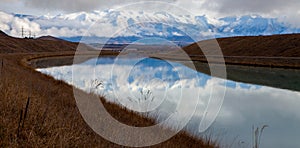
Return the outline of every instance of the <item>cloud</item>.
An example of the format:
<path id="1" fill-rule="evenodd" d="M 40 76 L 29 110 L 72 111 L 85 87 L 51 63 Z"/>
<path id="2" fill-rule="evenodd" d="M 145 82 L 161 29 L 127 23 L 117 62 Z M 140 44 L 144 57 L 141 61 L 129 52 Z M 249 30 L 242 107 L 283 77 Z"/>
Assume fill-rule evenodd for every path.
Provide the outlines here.
<path id="1" fill-rule="evenodd" d="M 22 16 L 1 12 L 0 21 L 0 29 L 10 35 L 20 37 L 21 35 L 21 28 L 23 27 L 28 35 L 29 30 L 39 36 L 50 35 L 58 37 L 90 36 L 106 37 L 119 36 L 137 36 L 140 34 L 156 35 L 164 33 L 165 36 L 170 35 L 178 35 L 179 30 L 175 31 L 167 31 L 167 27 L 171 29 L 171 27 L 176 27 L 182 31 L 187 32 L 197 37 L 201 34 L 195 34 L 194 28 L 185 27 L 188 25 L 194 24 L 195 26 L 202 27 L 202 31 L 205 31 L 202 24 L 196 24 L 196 19 L 192 16 L 184 18 L 190 21 L 176 19 L 177 15 L 170 15 L 166 13 L 144 12 L 141 14 L 135 11 L 116 11 L 110 10 L 108 11 L 97 11 L 89 13 L 83 12 L 52 16 L 48 15 L 44 15 L 40 17 L 34 16 Z M 165 29 L 162 31 L 155 29 L 154 23 L 163 23 L 173 24 L 175 26 L 167 26 L 165 25 L 161 28 Z M 130 25 L 129 20 L 132 19 L 136 25 Z M 174 21 L 178 21 L 178 23 L 174 23 Z"/>
<path id="2" fill-rule="evenodd" d="M 15 36 L 21 36 L 21 31 L 22 27 L 25 29 L 30 28 L 32 32 L 41 32 L 41 29 L 39 24 L 35 22 L 31 21 L 30 20 L 26 18 L 22 18 L 14 17 L 13 15 L 4 13 L 5 12 L 0 12 L 1 19 L 0 20 L 0 29 L 6 32 L 9 32 L 10 35 Z M 28 35 L 29 32 L 30 31 L 26 30 Z"/>
<path id="3" fill-rule="evenodd" d="M 280 0 L 270 0 L 266 1 L 262 0 L 251 0 L 253 1 L 245 0 L 204 0 L 200 1 L 194 0 L 190 1 L 182 0 L 164 0 L 163 2 L 168 3 L 195 13 L 198 15 L 203 14 L 216 16 L 237 15 L 247 14 L 251 13 L 269 15 L 279 15 L 290 14 L 290 12 L 296 13 L 300 5 L 300 0 L 288 0 L 284 1 Z M 11 12 L 16 11 L 37 12 L 36 10 L 47 13 L 52 11 L 69 13 L 70 12 L 102 10 L 114 8 L 134 3 L 140 3 L 140 6 L 133 9 L 138 10 L 143 10 L 152 9 L 147 0 L 116 0 L 110 1 L 88 0 L 90 1 L 82 0 L 46 0 L 42 1 L 36 0 L 28 0 L 24 1 L 20 0 L 1 0 L 1 4 L 0 9 L 6 10 L 10 9 Z M 169 9 L 165 7 L 161 8 L 159 3 L 153 5 L 153 7 L 158 8 L 158 10 L 166 10 Z M 21 9 L 12 9 L 15 7 Z M 146 1 L 145 5 L 141 4 Z"/>
<path id="4" fill-rule="evenodd" d="M 300 5 L 300 2 L 296 0 L 289 0 L 285 1 L 279 0 L 267 0 L 269 1 L 255 0 L 250 1 L 248 0 L 215 0 L 213 1 L 206 1 L 203 5 L 203 7 L 206 6 L 210 7 L 215 9 L 221 13 L 237 13 L 235 12 L 242 13 L 271 13 L 275 11 L 279 11 L 287 9 L 295 8 Z"/>
<path id="5" fill-rule="evenodd" d="M 96 9 L 101 5 L 101 1 L 97 0 L 91 0 L 87 1 L 83 0 L 46 0 L 42 1 L 38 0 L 27 0 L 26 2 L 25 0 L 25 5 L 34 8 L 41 9 L 60 10 L 67 12 L 74 11 L 72 12 L 79 11 L 87 11 Z"/>
<path id="6" fill-rule="evenodd" d="M 229 0 L 212 0 L 214 1 L 205 0 L 205 2 L 201 4 L 201 7 L 203 11 L 209 15 L 216 17 L 233 16 L 238 16 L 255 14 L 263 16 L 268 17 L 278 18 L 286 22 L 288 22 L 294 25 L 295 26 L 299 26 L 300 22 L 300 17 L 299 13 L 300 1 L 298 0 L 288 0 L 284 1 L 280 0 Z"/>
<path id="7" fill-rule="evenodd" d="M 21 36 L 20 30 L 23 25 L 28 34 L 29 29 L 39 36 L 50 35 L 60 37 L 70 37 L 86 35 L 91 36 L 111 37 L 118 31 L 123 33 L 118 36 L 135 36 L 142 33 L 150 35 L 156 35 L 160 34 L 166 36 L 168 32 L 158 31 L 151 26 L 147 27 L 143 26 L 129 27 L 129 18 L 133 19 L 134 23 L 146 21 L 160 22 L 174 24 L 176 28 L 191 35 L 198 40 L 207 39 L 204 37 L 211 37 L 216 35 L 217 30 L 208 30 L 206 25 L 204 28 L 194 16 L 200 16 L 204 14 L 207 21 L 216 27 L 215 29 L 221 28 L 225 23 L 217 18 L 231 16 L 239 16 L 253 14 L 261 15 L 265 18 L 277 18 L 279 22 L 284 22 L 286 27 L 294 29 L 300 27 L 300 12 L 298 8 L 300 1 L 294 0 L 282 1 L 278 0 L 266 1 L 254 0 L 256 1 L 236 0 L 217 0 L 211 1 L 205 0 L 201 1 L 165 0 L 163 3 L 159 2 L 146 2 L 129 0 L 125 1 L 120 0 L 109 2 L 95 0 L 89 1 L 78 0 L 74 1 L 69 0 L 63 1 L 54 0 L 52 1 L 47 0 L 45 1 L 29 0 L 27 1 L 15 0 L 10 3 L 6 0 L 2 0 L 0 10 L 9 10 L 13 12 L 20 11 L 28 12 L 32 10 L 32 13 L 40 12 L 43 17 L 34 17 L 34 19 L 21 17 L 17 17 L 9 13 L 0 12 L 0 29 L 13 36 Z M 127 4 L 141 2 L 136 5 L 132 5 L 127 7 L 120 7 L 121 13 L 110 10 Z M 96 26 L 99 28 L 85 34 L 93 23 L 99 19 Z M 46 15 L 42 12 L 55 12 L 54 11 L 65 13 L 61 15 Z M 224 30 L 229 32 L 234 30 L 234 25 L 231 25 Z M 91 11 L 94 10 L 101 10 L 88 13 L 79 11 Z M 181 33 L 176 31 L 170 35 L 178 35 Z M 283 33 L 289 33 L 294 32 L 287 29 Z M 232 34 L 235 35 L 249 35 L 247 34 Z M 200 30 L 201 34 L 194 34 Z M 127 28 L 126 32 L 121 29 Z M 273 34 L 273 32 L 269 32 L 266 34 Z M 169 14 L 165 15 L 164 10 Z M 102 9 L 111 9 L 106 11 Z M 70 12 L 78 12 L 76 13 L 68 13 Z"/>
<path id="8" fill-rule="evenodd" d="M 38 0 L 27 0 L 26 2 L 25 0 L 25 5 L 33 8 L 42 9 L 58 10 L 66 12 L 70 12 L 87 11 L 91 11 L 99 9 L 108 9 L 112 8 L 116 6 L 126 5 L 132 3 L 142 2 L 144 0 L 116 0 L 110 1 L 88 0 L 90 1 L 82 0 L 46 0 L 42 1 Z M 172 0 L 165 0 L 165 2 L 172 2 Z"/>

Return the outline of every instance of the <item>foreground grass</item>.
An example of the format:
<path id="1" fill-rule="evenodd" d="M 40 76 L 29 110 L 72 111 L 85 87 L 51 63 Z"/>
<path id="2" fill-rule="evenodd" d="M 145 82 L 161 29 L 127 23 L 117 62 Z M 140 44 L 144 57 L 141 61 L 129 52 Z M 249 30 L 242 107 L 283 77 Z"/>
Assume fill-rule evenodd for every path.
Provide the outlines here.
<path id="1" fill-rule="evenodd" d="M 0 147 L 42 147 L 46 146 L 69 147 L 122 147 L 104 139 L 93 132 L 83 120 L 77 108 L 73 93 L 72 87 L 61 81 L 54 80 L 53 78 L 43 75 L 25 66 L 20 61 L 27 55 L 10 55 L 0 56 L 4 63 L 0 74 L 0 121 Z M 115 104 L 105 102 L 103 98 L 99 98 L 113 117 L 122 122 L 132 126 L 147 126 L 155 124 L 153 120 L 141 116 L 133 112 L 127 110 Z M 217 147 L 216 144 L 210 141 L 205 141 L 193 137 L 184 132 L 182 132 L 165 142 L 152 147 Z"/>

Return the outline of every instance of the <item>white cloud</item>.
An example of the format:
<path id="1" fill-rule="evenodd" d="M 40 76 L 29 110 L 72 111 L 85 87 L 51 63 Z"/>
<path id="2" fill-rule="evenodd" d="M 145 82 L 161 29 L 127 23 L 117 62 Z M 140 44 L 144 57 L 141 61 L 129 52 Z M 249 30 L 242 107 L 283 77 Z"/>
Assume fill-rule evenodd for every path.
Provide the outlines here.
<path id="1" fill-rule="evenodd" d="M 31 20 L 25 17 L 25 18 L 14 16 L 10 14 L 3 12 L 0 11 L 0 29 L 9 34 L 10 35 L 17 37 L 21 37 L 22 27 L 24 30 L 24 34 L 25 36 L 29 36 L 29 32 L 33 36 L 34 34 L 39 36 L 48 35 L 63 37 L 79 36 L 81 35 L 85 32 L 88 27 L 89 26 L 81 25 L 80 26 L 80 22 L 71 21 L 71 22 L 72 23 L 61 20 L 45 19 Z"/>
<path id="2" fill-rule="evenodd" d="M 179 8 L 182 8 L 192 12 L 196 15 L 202 15 L 204 14 L 213 17 L 218 17 L 222 16 L 235 15 L 256 14 L 275 17 L 281 17 L 285 16 L 288 17 L 293 16 L 292 13 L 297 13 L 298 9 L 300 5 L 300 1 L 296 0 L 288 0 L 284 1 L 280 0 L 267 0 L 269 1 L 255 0 L 250 1 L 248 0 L 204 0 L 200 1 L 194 0 L 190 1 L 182 0 L 170 0 L 158 1 L 160 2 L 169 3 L 171 7 L 166 7 L 166 6 L 157 2 L 152 2 L 153 6 L 149 5 L 149 1 L 144 0 L 122 0 L 106 1 L 92 0 L 88 1 L 82 0 L 63 0 L 65 1 L 57 0 L 46 0 L 42 1 L 36 0 L 29 0 L 25 1 L 17 0 L 10 1 L 6 0 L 1 0 L 0 10 L 4 10 L 9 12 L 13 12 L 22 13 L 31 11 L 35 15 L 39 10 L 40 14 L 46 14 L 50 12 L 72 12 L 85 11 L 102 10 L 116 8 L 136 3 L 140 3 L 139 7 L 135 7 L 134 10 L 152 11 L 151 9 L 171 11 L 171 9 L 174 9 L 173 5 Z M 16 8 L 21 8 L 19 9 L 13 9 Z M 143 6 L 143 2 L 145 3 Z M 10 5 L 10 7 L 6 6 Z"/>
<path id="3" fill-rule="evenodd" d="M 98 28 L 85 34 L 88 36 L 100 36 L 111 37 L 118 31 L 123 32 L 118 36 L 133 36 L 142 33 L 150 35 L 154 34 L 167 36 L 169 34 L 165 31 L 158 32 L 153 28 L 140 24 L 139 29 L 128 27 L 126 31 L 122 30 L 130 25 L 128 19 L 133 17 L 134 23 L 143 22 L 160 22 L 170 24 L 177 24 L 176 28 L 181 29 L 184 33 L 192 34 L 194 39 L 206 39 L 207 36 L 214 36 L 217 28 L 226 23 L 216 18 L 235 15 L 240 16 L 242 15 L 257 14 L 267 17 L 275 18 L 286 23 L 290 27 L 300 27 L 300 13 L 298 9 L 300 2 L 292 0 L 288 1 L 273 0 L 273 3 L 262 1 L 258 1 L 218 0 L 210 1 L 206 0 L 202 1 L 186 1 L 180 0 L 174 1 L 170 0 L 162 2 L 145 2 L 137 1 L 134 5 L 133 1 L 115 1 L 111 2 L 97 1 L 86 1 L 78 0 L 70 2 L 69 0 L 58 3 L 62 1 L 41 1 L 31 0 L 25 2 L 18 0 L 11 3 L 17 7 L 22 7 L 24 4 L 24 9 L 33 10 L 33 14 L 37 14 L 35 9 L 40 9 L 46 7 L 50 11 L 63 11 L 70 14 L 54 15 L 48 15 L 42 12 L 45 10 L 39 10 L 44 17 L 34 17 L 34 20 L 26 18 L 19 18 L 5 12 L 1 12 L 1 9 L 13 12 L 17 9 L 7 8 L 0 8 L 0 29 L 13 36 L 21 36 L 20 30 L 23 25 L 28 34 L 29 30 L 39 36 L 46 35 L 50 35 L 62 37 L 82 36 L 87 32 L 90 26 L 97 21 L 96 25 Z M 215 30 L 207 30 L 207 26 L 203 28 L 194 16 L 200 16 L 204 14 L 208 22 L 216 26 Z M 233 31 L 234 23 L 227 28 L 228 32 Z M 119 15 L 110 8 L 114 8 L 121 11 L 121 15 Z M 173 32 L 173 36 L 183 34 L 180 32 Z M 3 5 L 8 4 L 8 1 L 2 1 Z M 194 35 L 199 29 L 201 34 Z M 89 11 L 89 13 L 85 12 L 77 12 L 78 11 Z M 196 28 L 191 27 L 190 25 L 196 25 Z M 283 33 L 291 33 L 289 30 Z M 29 5 L 31 8 L 25 7 Z M 76 12 L 78 13 L 68 13 L 70 12 Z M 101 10 L 99 11 L 92 11 L 94 10 Z M 273 34 L 268 32 L 267 34 Z M 128 4 L 133 3 L 133 5 Z"/>

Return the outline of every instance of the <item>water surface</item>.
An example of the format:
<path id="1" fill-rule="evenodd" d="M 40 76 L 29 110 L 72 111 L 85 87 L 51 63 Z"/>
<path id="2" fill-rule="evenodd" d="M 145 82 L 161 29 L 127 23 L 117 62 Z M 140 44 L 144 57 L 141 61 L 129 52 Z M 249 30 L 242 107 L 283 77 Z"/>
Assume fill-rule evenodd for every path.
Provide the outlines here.
<path id="1" fill-rule="evenodd" d="M 193 100 L 199 98 L 196 111 L 186 128 L 189 132 L 199 136 L 210 135 L 215 139 L 219 140 L 222 146 L 239 147 L 252 147 L 253 143 L 254 128 L 267 126 L 262 133 L 260 147 L 300 147 L 300 115 L 299 111 L 300 105 L 300 93 L 297 91 L 288 90 L 288 85 L 278 85 L 283 87 L 273 88 L 277 86 L 273 85 L 263 86 L 264 83 L 251 84 L 213 78 L 208 75 L 194 70 L 178 62 L 170 62 L 152 58 L 132 59 L 125 58 L 116 59 L 113 57 L 102 57 L 98 59 L 92 59 L 80 64 L 40 69 L 38 71 L 52 76 L 57 79 L 66 81 L 68 83 L 88 92 L 93 92 L 101 95 L 105 95 L 107 99 L 137 111 L 144 112 L 158 120 L 158 122 L 163 120 L 176 111 L 178 103 L 186 103 L 188 107 L 184 108 L 187 112 L 195 106 Z M 213 93 L 215 96 L 222 95 L 223 89 L 226 89 L 223 105 L 215 121 L 206 132 L 200 133 L 198 131 L 200 121 L 205 113 L 205 109 L 209 102 L 209 98 Z M 176 127 L 187 115 L 179 114 L 175 121 L 168 124 L 172 127 Z M 245 82 L 254 83 L 256 79 L 249 81 L 254 78 L 250 78 Z M 237 75 L 242 75 L 237 71 Z M 289 78 L 287 81 L 292 82 Z"/>

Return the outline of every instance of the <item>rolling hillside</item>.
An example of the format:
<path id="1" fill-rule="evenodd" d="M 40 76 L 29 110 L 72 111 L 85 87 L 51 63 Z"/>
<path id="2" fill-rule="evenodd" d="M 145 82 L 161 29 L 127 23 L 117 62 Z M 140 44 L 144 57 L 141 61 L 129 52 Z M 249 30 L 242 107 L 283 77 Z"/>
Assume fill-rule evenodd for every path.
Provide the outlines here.
<path id="1" fill-rule="evenodd" d="M 77 47 L 78 43 L 74 43 L 66 41 L 52 37 L 43 37 L 36 39 L 24 39 L 11 37 L 4 33 L 5 32 L 0 31 L 0 53 L 20 53 L 39 52 L 50 52 L 69 51 L 75 51 Z"/>
<path id="2" fill-rule="evenodd" d="M 300 34 L 290 34 L 288 35 L 281 35 L 263 36 L 241 37 L 221 38 L 217 39 L 224 56 L 251 56 L 274 57 L 300 57 Z M 203 55 L 200 49 L 196 43 L 184 47 L 184 50 L 190 55 Z M 207 41 L 200 41 L 199 44 L 204 46 L 210 43 Z M 209 54 L 214 55 L 214 52 Z"/>

